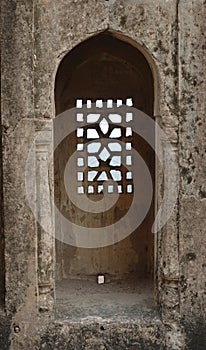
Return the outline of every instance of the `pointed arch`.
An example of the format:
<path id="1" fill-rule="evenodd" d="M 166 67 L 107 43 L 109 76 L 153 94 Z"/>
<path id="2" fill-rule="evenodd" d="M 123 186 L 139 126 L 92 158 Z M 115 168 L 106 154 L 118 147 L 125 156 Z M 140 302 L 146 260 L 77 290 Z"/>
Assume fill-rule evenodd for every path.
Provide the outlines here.
<path id="1" fill-rule="evenodd" d="M 76 100 L 81 98 L 85 104 L 89 99 L 93 102 L 99 99 L 105 101 L 109 99 L 126 101 L 127 97 L 132 97 L 136 108 L 141 110 L 152 118 L 157 113 L 158 87 L 158 80 L 155 65 L 146 50 L 129 38 L 113 31 L 105 31 L 89 38 L 79 44 L 63 57 L 58 68 L 55 83 L 55 97 L 56 115 L 76 106 Z M 107 247 L 91 251 L 57 244 L 57 271 L 61 270 L 59 277 L 63 276 L 69 278 L 70 274 L 85 275 L 97 274 L 102 270 L 111 275 L 121 276 L 125 274 L 135 273 L 137 277 L 152 277 L 154 268 L 154 238 L 151 232 L 151 227 L 154 220 L 154 199 L 146 218 L 139 228 L 126 239 L 118 243 L 116 247 Z M 56 164 L 55 172 L 58 176 L 55 192 L 60 204 L 65 195 L 60 185 L 59 178 L 63 177 L 63 170 L 60 165 L 65 163 L 64 159 L 64 151 L 68 155 L 72 148 L 75 148 L 75 140 L 73 137 L 61 146 L 56 154 L 55 164 Z M 137 137 L 133 142 L 135 147 L 143 157 L 151 172 L 153 183 L 155 183 L 155 162 L 153 152 L 144 140 Z M 121 210 L 117 207 L 112 215 L 120 215 Z M 108 266 L 108 255 L 111 263 Z M 87 215 L 86 220 L 90 220 Z"/>

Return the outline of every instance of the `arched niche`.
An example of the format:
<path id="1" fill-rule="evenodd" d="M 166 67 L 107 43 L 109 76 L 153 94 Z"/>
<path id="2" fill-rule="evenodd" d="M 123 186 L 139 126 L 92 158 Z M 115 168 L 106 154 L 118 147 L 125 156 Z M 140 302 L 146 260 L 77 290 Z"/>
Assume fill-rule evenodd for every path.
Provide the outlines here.
<path id="1" fill-rule="evenodd" d="M 99 99 L 104 101 L 121 99 L 125 102 L 127 98 L 132 97 L 135 107 L 153 118 L 154 110 L 154 78 L 149 64 L 144 55 L 133 45 L 108 31 L 99 34 L 81 43 L 70 51 L 62 60 L 57 71 L 55 85 L 55 97 L 56 115 L 76 106 L 77 99 L 82 99 L 85 104 L 89 99 L 93 102 Z M 154 195 L 153 201 L 146 217 L 142 224 L 128 237 L 114 245 L 101 248 L 90 249 L 73 247 L 56 240 L 56 277 L 57 281 L 73 279 L 77 278 L 81 280 L 90 279 L 95 281 L 98 274 L 105 274 L 107 281 L 124 280 L 130 280 L 137 284 L 140 280 L 151 281 L 153 277 L 154 263 L 154 239 L 151 230 L 154 219 Z M 55 199 L 61 209 L 63 208 L 65 199 L 65 188 L 61 185 L 66 162 L 75 149 L 77 141 L 75 134 L 68 136 L 59 146 L 55 153 Z M 153 183 L 155 185 L 155 165 L 154 152 L 142 138 L 137 135 L 133 139 L 133 147 L 138 150 L 149 168 Z M 127 212 L 132 197 L 124 199 L 124 193 L 118 205 L 114 208 L 111 216 L 114 220 L 119 217 L 121 210 Z M 77 216 L 78 209 L 73 207 L 70 202 L 67 206 L 68 217 L 75 221 Z M 85 225 L 92 225 L 93 219 L 85 215 Z M 108 216 L 102 222 L 107 225 Z M 55 230 L 61 230 L 59 222 Z"/>
<path id="2" fill-rule="evenodd" d="M 135 102 L 134 106 L 152 117 L 154 113 L 154 82 L 151 67 L 142 52 L 126 41 L 126 36 L 121 38 L 125 40 L 120 40 L 120 36 L 116 37 L 112 32 L 106 31 L 86 40 L 74 48 L 62 59 L 57 72 L 55 84 L 55 100 L 56 116 L 69 108 L 75 107 L 75 100 L 81 96 L 86 100 L 92 98 L 94 100 L 103 98 L 105 100 L 111 96 L 115 99 L 121 98 L 124 99 L 129 96 L 133 96 Z"/>

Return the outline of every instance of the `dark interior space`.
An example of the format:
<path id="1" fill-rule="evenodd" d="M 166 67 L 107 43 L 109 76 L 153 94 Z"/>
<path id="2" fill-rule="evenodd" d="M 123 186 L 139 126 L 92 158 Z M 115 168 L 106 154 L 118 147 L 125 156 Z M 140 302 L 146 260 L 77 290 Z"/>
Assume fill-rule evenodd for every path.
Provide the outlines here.
<path id="1" fill-rule="evenodd" d="M 105 310 L 107 305 L 114 305 L 108 310 L 108 315 L 116 312 L 118 303 L 122 305 L 125 298 L 125 306 L 122 310 L 123 314 L 132 307 L 136 299 L 137 307 L 147 299 L 149 309 L 152 304 L 153 293 L 154 247 L 154 239 L 151 229 L 154 218 L 154 199 L 145 219 L 139 227 L 126 238 L 113 245 L 94 249 L 74 247 L 61 242 L 56 239 L 56 277 L 57 315 L 62 312 L 69 315 L 75 314 L 74 309 L 78 303 L 78 298 L 85 298 L 85 302 L 82 306 L 82 314 L 92 314 L 91 305 L 99 305 L 98 297 L 102 296 L 105 301 Z M 56 115 L 76 106 L 76 101 L 81 98 L 85 104 L 89 99 L 93 102 L 100 100 L 106 102 L 109 98 L 114 101 L 121 100 L 125 103 L 126 99 L 131 97 L 136 108 L 153 118 L 154 98 L 154 85 L 152 73 L 149 65 L 143 54 L 136 48 L 125 41 L 118 39 L 109 32 L 104 32 L 80 44 L 65 56 L 60 65 L 56 76 L 55 95 Z M 132 201 L 132 194 L 122 193 L 114 207 L 103 215 L 93 215 L 82 211 L 73 205 L 67 196 L 63 183 L 64 170 L 68 159 L 76 149 L 78 141 L 75 132 L 63 140 L 55 152 L 54 167 L 55 193 L 55 201 L 64 215 L 77 224 L 86 227 L 105 226 L 125 215 Z M 155 180 L 155 163 L 153 151 L 142 138 L 134 134 L 131 141 L 134 148 L 140 153 L 148 167 L 154 184 Z M 97 275 L 102 273 L 105 277 L 105 285 L 97 285 Z M 101 194 L 95 193 L 92 199 L 97 201 L 101 198 Z M 61 225 L 56 224 L 56 230 L 61 230 Z M 120 141 L 125 142 L 124 136 Z M 123 166 L 121 170 L 124 173 Z"/>

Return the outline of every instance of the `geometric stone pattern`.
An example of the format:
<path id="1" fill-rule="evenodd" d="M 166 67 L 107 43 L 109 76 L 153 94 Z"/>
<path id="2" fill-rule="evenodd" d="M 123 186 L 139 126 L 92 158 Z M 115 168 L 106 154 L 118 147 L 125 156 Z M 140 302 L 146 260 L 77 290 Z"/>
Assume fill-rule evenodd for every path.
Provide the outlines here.
<path id="1" fill-rule="evenodd" d="M 77 194 L 90 194 L 116 193 L 121 194 L 125 193 L 129 194 L 133 193 L 133 185 L 132 181 L 133 177 L 132 169 L 133 161 L 131 153 L 132 149 L 132 130 L 131 123 L 133 119 L 133 114 L 129 109 L 133 104 L 132 99 L 129 98 L 125 101 L 128 108 L 127 112 L 122 113 L 118 111 L 115 113 L 110 109 L 113 108 L 113 100 L 108 98 L 106 105 L 109 113 L 102 112 L 103 104 L 103 100 L 96 100 L 95 105 L 95 112 L 92 112 L 92 104 L 90 99 L 86 103 L 88 111 L 86 114 L 81 111 L 82 105 L 82 100 L 76 100 L 76 105 L 77 111 L 76 116 L 77 128 L 76 132 L 77 144 Z M 118 107 L 122 107 L 123 100 L 118 100 L 114 103 Z M 80 125 L 86 122 L 86 128 Z M 125 122 L 126 127 L 123 127 L 122 122 Z M 96 112 L 99 108 L 99 113 Z"/>

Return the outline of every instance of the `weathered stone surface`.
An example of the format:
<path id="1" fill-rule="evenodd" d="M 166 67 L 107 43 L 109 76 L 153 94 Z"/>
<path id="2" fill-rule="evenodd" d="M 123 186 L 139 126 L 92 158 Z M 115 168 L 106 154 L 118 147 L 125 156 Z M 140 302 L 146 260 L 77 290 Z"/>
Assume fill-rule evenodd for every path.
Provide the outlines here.
<path id="1" fill-rule="evenodd" d="M 179 106 L 180 110 L 179 127 L 179 157 L 181 177 L 179 220 L 180 258 L 180 281 L 181 315 L 186 328 L 188 349 L 203 349 L 206 343 L 205 330 L 205 308 L 206 304 L 205 295 L 205 257 L 206 253 L 205 236 L 205 176 L 206 172 L 205 151 L 206 140 L 205 125 L 205 95 L 204 90 L 206 65 L 203 58 L 205 55 L 205 22 L 201 20 L 205 14 L 205 7 L 198 1 L 180 2 L 179 11 L 179 68 Z"/>
<path id="2" fill-rule="evenodd" d="M 19 334 L 16 338 L 16 345 L 21 349 L 27 348 L 40 349 L 92 349 L 139 349 L 149 349 L 154 350 L 159 349 L 164 350 L 165 346 L 162 340 L 163 334 L 163 329 L 160 321 L 148 318 L 137 321 L 133 320 L 132 324 L 124 321 L 118 320 L 115 324 L 102 321 L 100 317 L 99 320 L 90 321 L 86 319 L 80 323 L 61 323 L 61 322 L 48 325 L 46 328 L 42 327 L 35 331 L 35 340 Z M 27 331 L 32 332 L 32 328 L 27 327 Z"/>
<path id="3" fill-rule="evenodd" d="M 143 349 L 175 349 L 202 350 L 206 348 L 205 291 L 206 262 L 205 231 L 205 205 L 206 201 L 205 174 L 205 78 L 205 2 L 200 0 L 156 0 L 108 0 L 65 0 L 10 1 L 2 0 L 2 82 L 3 192 L 4 232 L 1 236 L 0 242 L 4 242 L 5 250 L 0 250 L 3 256 L 0 277 L 2 285 L 5 277 L 5 293 L 0 299 L 0 349 L 7 349 Z M 161 316 L 154 319 L 149 315 L 144 319 L 130 319 L 124 322 L 117 317 L 115 324 L 105 320 L 92 322 L 68 323 L 54 321 L 55 315 L 53 310 L 54 294 L 53 255 L 49 261 L 49 267 L 44 281 L 39 267 L 47 269 L 45 260 L 38 261 L 39 246 L 37 225 L 26 200 L 24 179 L 25 173 L 25 165 L 30 147 L 35 137 L 46 121 L 55 117 L 54 90 L 56 72 L 63 57 L 79 43 L 100 32 L 109 29 L 117 38 L 123 36 L 145 54 L 153 72 L 155 80 L 155 114 L 173 146 L 178 159 L 180 178 L 180 193 L 174 213 L 163 230 L 158 234 L 156 244 L 156 292 L 157 306 Z M 53 253 L 53 245 L 44 237 L 48 245 L 42 252 L 42 257 L 49 252 Z M 161 176 L 159 176 L 157 202 L 161 202 Z M 45 293 L 40 293 L 41 286 Z M 0 291 L 4 294 L 4 287 Z"/>

